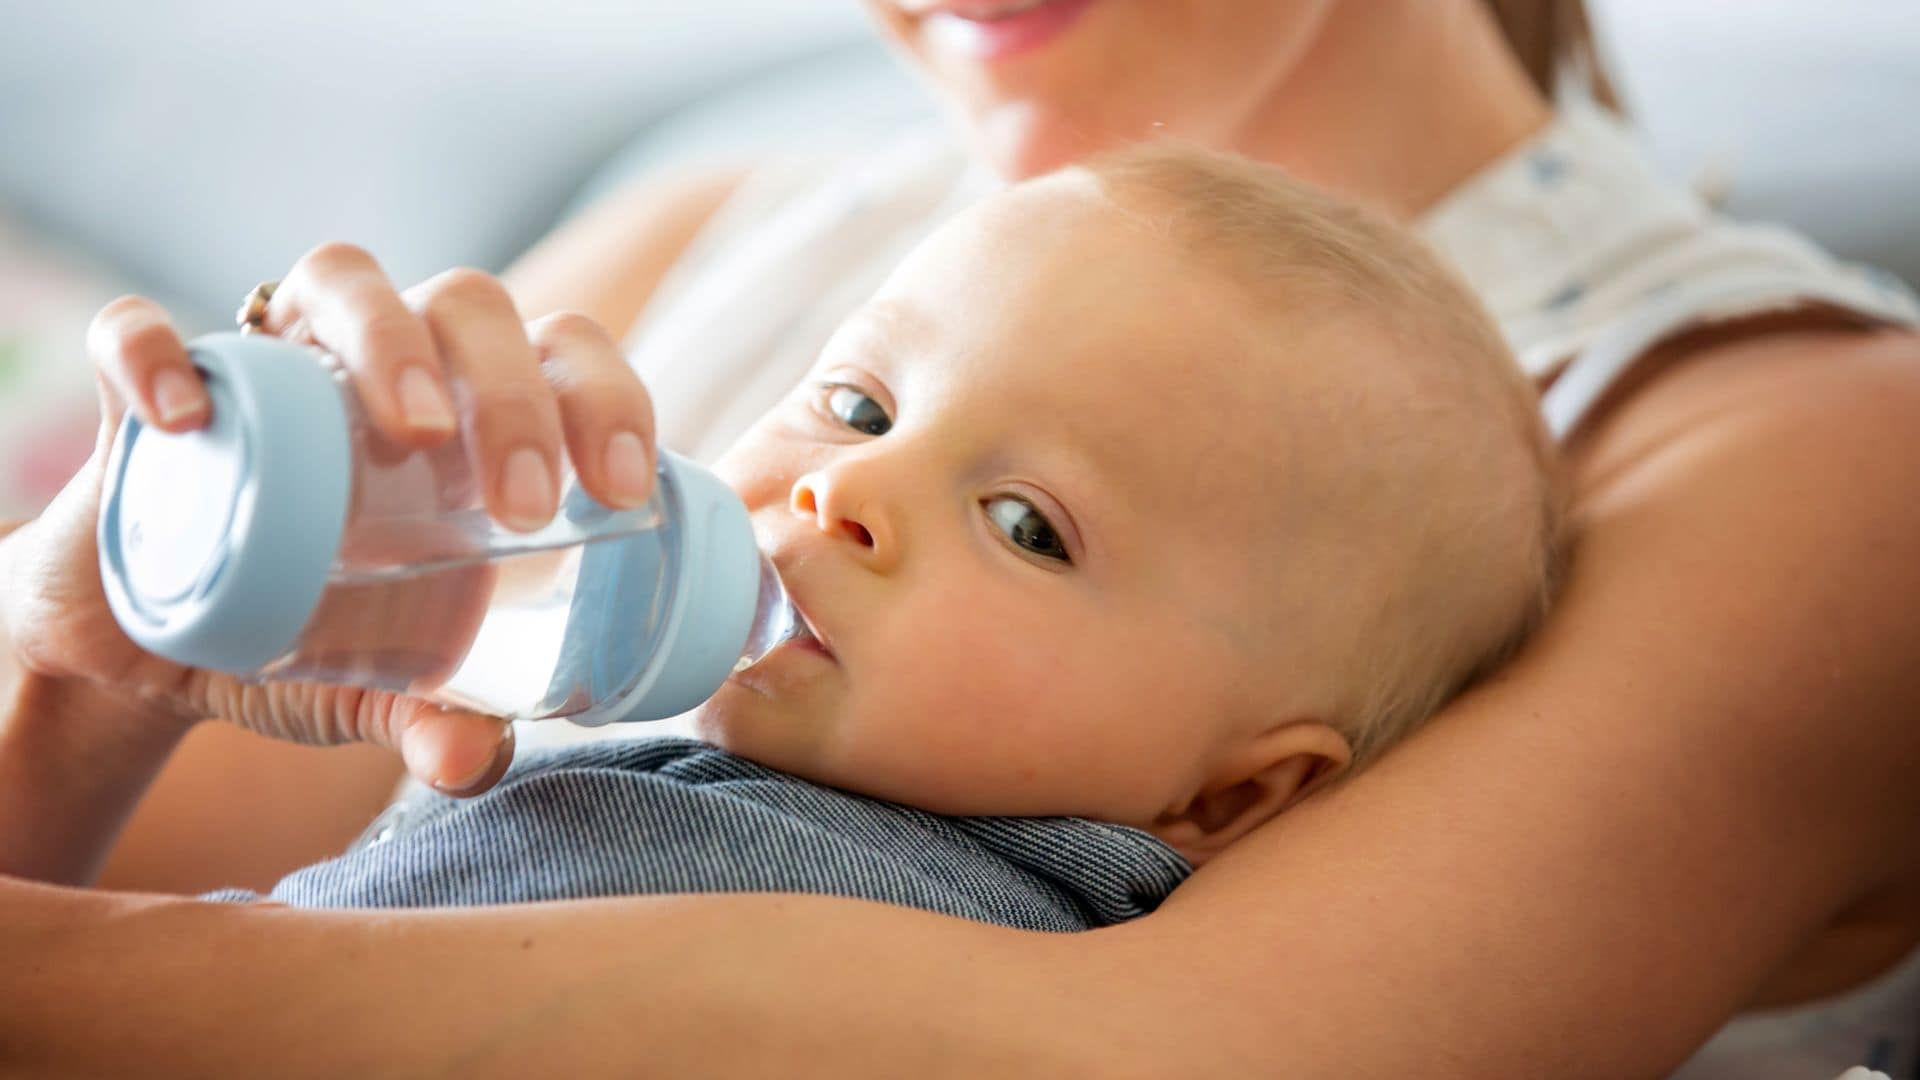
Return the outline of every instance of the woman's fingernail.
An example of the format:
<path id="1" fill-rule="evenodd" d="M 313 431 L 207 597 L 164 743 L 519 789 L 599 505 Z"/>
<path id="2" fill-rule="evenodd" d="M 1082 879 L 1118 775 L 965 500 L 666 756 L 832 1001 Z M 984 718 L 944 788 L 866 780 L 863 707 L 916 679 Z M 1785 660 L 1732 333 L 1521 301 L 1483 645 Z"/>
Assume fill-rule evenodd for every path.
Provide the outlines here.
<path id="1" fill-rule="evenodd" d="M 458 794 L 466 792 L 473 787 L 493 768 L 494 758 L 488 758 L 469 774 L 450 780 L 435 780 L 432 786 L 443 794 Z"/>
<path id="2" fill-rule="evenodd" d="M 172 424 L 199 413 L 206 404 L 204 389 L 196 378 L 176 370 L 168 369 L 156 375 L 152 390 L 159 420 L 164 424 Z"/>
<path id="3" fill-rule="evenodd" d="M 622 431 L 612 437 L 607 446 L 605 465 L 609 494 L 625 506 L 639 505 L 650 493 L 653 475 L 644 444 L 638 435 L 630 431 Z"/>
<path id="4" fill-rule="evenodd" d="M 509 457 L 505 466 L 503 496 L 508 524 L 527 530 L 539 528 L 551 519 L 556 509 L 553 481 L 545 460 L 538 450 L 527 447 L 514 451 Z"/>
<path id="5" fill-rule="evenodd" d="M 450 431 L 456 426 L 457 420 L 450 401 L 436 379 L 426 368 L 408 367 L 400 376 L 397 385 L 399 399 L 403 415 L 409 426 L 418 431 Z"/>
<path id="6" fill-rule="evenodd" d="M 502 724 L 501 732 L 492 752 L 472 771 L 464 776 L 448 780 L 435 780 L 432 786 L 443 794 L 454 795 L 463 795 L 469 792 L 494 769 L 498 766 L 503 749 L 513 741 L 514 734 L 512 723 Z"/>

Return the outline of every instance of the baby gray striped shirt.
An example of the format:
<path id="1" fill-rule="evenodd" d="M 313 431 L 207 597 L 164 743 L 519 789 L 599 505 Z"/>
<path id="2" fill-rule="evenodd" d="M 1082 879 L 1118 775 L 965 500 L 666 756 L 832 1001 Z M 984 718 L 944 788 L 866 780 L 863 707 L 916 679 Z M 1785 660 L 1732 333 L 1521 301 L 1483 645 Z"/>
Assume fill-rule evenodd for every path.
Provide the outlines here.
<path id="1" fill-rule="evenodd" d="M 634 894 L 761 891 L 820 893 L 876 900 L 1025 929 L 1070 932 L 1120 922 L 1152 910 L 1191 870 L 1183 857 L 1155 837 L 1128 827 L 1071 817 L 949 817 L 816 784 L 692 739 L 666 737 L 573 746 L 525 754 L 491 791 L 463 801 L 424 791 L 389 808 L 344 855 L 295 871 L 266 897 L 292 905 L 315 907 L 414 907 L 491 904 Z M 207 900 L 261 899 L 246 890 L 221 890 Z"/>

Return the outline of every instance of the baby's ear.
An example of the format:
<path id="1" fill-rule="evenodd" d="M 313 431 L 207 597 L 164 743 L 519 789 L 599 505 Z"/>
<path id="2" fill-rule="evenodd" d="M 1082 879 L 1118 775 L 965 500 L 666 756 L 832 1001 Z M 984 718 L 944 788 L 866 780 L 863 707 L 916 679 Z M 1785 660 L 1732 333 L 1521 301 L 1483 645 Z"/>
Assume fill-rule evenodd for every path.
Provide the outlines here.
<path id="1" fill-rule="evenodd" d="M 1196 868 L 1241 837 L 1321 787 L 1343 772 L 1351 761 L 1351 749 L 1343 734 L 1318 721 L 1292 721 L 1257 735 L 1233 749 L 1194 795 L 1161 813 L 1146 829 L 1180 853 Z"/>

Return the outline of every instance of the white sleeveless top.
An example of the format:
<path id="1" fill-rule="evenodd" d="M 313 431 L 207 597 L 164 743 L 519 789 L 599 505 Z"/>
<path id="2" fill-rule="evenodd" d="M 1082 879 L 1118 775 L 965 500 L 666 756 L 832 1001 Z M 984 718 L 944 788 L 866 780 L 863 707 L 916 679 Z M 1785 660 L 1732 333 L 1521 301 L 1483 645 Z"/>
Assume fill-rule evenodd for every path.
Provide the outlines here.
<path id="1" fill-rule="evenodd" d="M 1460 269 L 1501 325 L 1523 368 L 1537 377 L 1566 366 L 1542 400 L 1543 412 L 1557 437 L 1572 431 L 1610 384 L 1649 346 L 1683 328 L 1778 309 L 1817 303 L 1868 323 L 1920 323 L 1920 303 L 1890 274 L 1838 263 L 1791 230 L 1718 219 L 1690 194 L 1658 179 L 1617 120 L 1590 105 L 1572 102 L 1545 131 L 1466 182 L 1416 224 L 1427 240 Z M 943 131 L 926 131 L 856 162 L 788 161 L 754 173 L 706 227 L 666 279 L 626 344 L 653 396 L 662 445 L 709 463 L 799 379 L 841 319 L 874 292 L 894 265 L 932 228 L 1001 184 L 967 159 Z M 1919 952 L 1897 971 L 1834 1001 L 1734 1022 L 1677 1075 L 1692 1080 L 1770 1077 L 1823 1080 L 1861 1063 L 1912 1076 L 1920 1030 Z M 687 732 L 683 720 L 591 733 L 561 725 L 519 725 L 524 743 Z"/>

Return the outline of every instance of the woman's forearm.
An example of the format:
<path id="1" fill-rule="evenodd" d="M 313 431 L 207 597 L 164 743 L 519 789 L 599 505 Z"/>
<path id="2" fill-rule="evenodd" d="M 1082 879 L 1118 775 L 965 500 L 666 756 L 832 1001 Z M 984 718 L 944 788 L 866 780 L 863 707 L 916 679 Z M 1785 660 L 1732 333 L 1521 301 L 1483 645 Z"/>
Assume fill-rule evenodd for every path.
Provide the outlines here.
<path id="1" fill-rule="evenodd" d="M 0 873 L 73 885 L 91 881 L 136 804 L 188 727 L 176 718 L 135 716 L 135 707 L 83 684 L 23 672 L 0 702 Z"/>
<path id="2" fill-rule="evenodd" d="M 0 873 L 67 884 L 90 881 L 132 809 L 190 725 L 174 716 L 140 715 L 138 706 L 77 680 L 58 679 L 30 672 L 19 664 L 5 632 L 7 620 L 0 617 Z M 4 525 L 0 534 L 0 590 L 13 580 L 9 566 L 15 525 Z M 4 615 L 5 596 L 0 594 L 0 615 Z"/>
<path id="3" fill-rule="evenodd" d="M 1119 998 L 1158 999 L 1129 984 L 1105 933 L 1039 935 L 877 904 L 826 897 L 755 894 L 662 897 L 435 911 L 322 912 L 81 891 L 0 879 L 0 1001 L 0 1047 L 21 1071 L 356 1075 L 372 1073 L 877 1076 L 1162 1075 L 1192 1021 L 1169 1014 L 1156 1024 L 1116 1003 Z"/>

